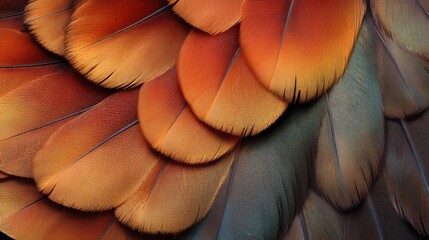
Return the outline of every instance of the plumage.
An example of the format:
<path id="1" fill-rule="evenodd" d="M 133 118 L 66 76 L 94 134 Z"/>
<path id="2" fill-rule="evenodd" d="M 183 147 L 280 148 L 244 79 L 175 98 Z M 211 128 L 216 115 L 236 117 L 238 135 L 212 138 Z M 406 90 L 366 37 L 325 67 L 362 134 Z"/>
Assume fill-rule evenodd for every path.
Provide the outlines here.
<path id="1" fill-rule="evenodd" d="M 227 31 L 230 28 L 239 22 L 241 18 L 241 7 L 244 0 L 209 0 L 205 1 L 193 0 L 168 0 L 169 3 L 174 4 L 173 11 L 190 24 L 195 27 L 210 34 L 216 34 Z"/>
<path id="2" fill-rule="evenodd" d="M 429 58 L 429 38 L 429 1 L 425 0 L 413 0 L 409 1 L 393 0 L 386 0 L 374 1 L 371 1 L 371 10 L 376 20 L 386 34 L 393 39 L 396 43 L 410 51 Z"/>
<path id="3" fill-rule="evenodd" d="M 383 239 L 382 229 L 377 229 L 378 226 L 372 216 L 370 210 L 369 204 L 366 203 L 357 210 L 347 213 L 338 212 L 314 192 L 310 192 L 300 214 L 295 218 L 294 223 L 290 231 L 288 236 L 283 239 L 290 240 L 315 239 L 319 240 L 342 239 Z M 364 231 L 362 225 L 366 224 L 366 228 Z"/>
<path id="4" fill-rule="evenodd" d="M 41 199 L 44 196 L 40 193 L 39 193 L 30 180 L 26 179 L 12 178 L 8 178 L 10 179 L 0 180 L 0 217 L 0 228 L 4 223 L 4 219 L 10 215 Z"/>
<path id="5" fill-rule="evenodd" d="M 385 173 L 384 173 L 391 200 L 398 214 L 408 220 L 417 231 L 424 236 L 428 236 L 429 222 L 429 191 L 428 176 L 429 166 L 427 162 L 429 155 L 428 147 L 429 141 L 429 130 L 428 126 L 429 120 L 429 113 L 427 110 L 423 115 L 414 120 L 413 119 L 407 120 L 402 119 L 398 121 L 389 120 L 387 126 L 387 144 Z"/>
<path id="6" fill-rule="evenodd" d="M 189 235 L 188 239 L 199 239 L 203 238 L 214 239 L 274 239 L 285 234 L 292 223 L 294 217 L 301 207 L 305 199 L 308 173 L 310 160 L 315 152 L 318 131 L 320 126 L 320 119 L 324 105 L 322 101 L 308 106 L 301 106 L 289 109 L 287 113 L 273 127 L 257 136 L 243 140 L 239 148 L 227 188 L 227 193 L 222 203 L 213 207 L 207 219 L 202 221 Z M 220 213 L 220 217 L 210 218 L 210 215 L 216 215 Z"/>
<path id="7" fill-rule="evenodd" d="M 381 31 L 375 28 L 376 49 L 377 57 L 377 71 L 380 82 L 383 101 L 384 111 L 386 116 L 392 118 L 402 118 L 423 112 L 429 105 L 429 76 L 428 67 L 423 60 L 419 56 L 404 49 L 388 37 Z"/>
<path id="8" fill-rule="evenodd" d="M 72 118 L 68 118 L 61 121 L 57 122 L 33 131 L 14 137 L 0 140 L 0 161 L 0 168 L 2 171 L 15 176 L 31 178 L 33 177 L 33 160 L 38 152 L 43 146 L 52 134 L 59 128 L 70 120 Z"/>
<path id="9" fill-rule="evenodd" d="M 145 162 L 141 160 L 152 156 L 144 148 L 135 147 L 141 145 L 141 140 L 127 146 L 120 145 L 126 143 L 123 136 L 130 137 L 125 127 L 130 125 L 137 119 L 136 110 L 138 90 L 130 90 L 114 94 L 86 112 L 67 123 L 54 133 L 38 153 L 33 162 L 33 172 L 38 188 L 52 200 L 66 206 L 86 211 L 105 210 L 118 206 L 136 189 L 140 180 L 143 176 Z M 138 154 L 130 150 L 134 147 L 139 150 Z M 124 175 L 117 175 L 121 168 Z M 118 158 L 123 156 L 124 160 L 119 161 Z M 131 166 L 133 171 L 127 171 Z"/>
<path id="10" fill-rule="evenodd" d="M 32 38 L 30 34 L 12 29 L 4 28 L 0 28 L 0 52 L 2 53 L 0 56 L 0 67 L 8 67 L 33 64 L 45 62 L 50 62 L 55 60 L 55 57 L 50 54 L 45 50 L 37 45 Z M 14 46 L 20 46 L 18 48 Z"/>
<path id="11" fill-rule="evenodd" d="M 60 55 L 64 56 L 65 52 L 65 42 L 66 28 L 71 19 L 71 15 L 74 9 L 76 0 L 59 0 L 55 1 L 42 0 L 32 1 L 26 6 L 25 23 L 38 41 L 41 44 L 50 51 Z"/>
<path id="12" fill-rule="evenodd" d="M 236 155 L 232 152 L 213 163 L 200 166 L 193 166 L 181 164 L 171 160 L 167 161 L 161 162 L 161 168 L 154 168 L 149 178 L 142 182 L 138 189 L 121 205 L 115 210 L 115 214 L 121 222 L 141 232 L 156 234 L 161 233 L 177 233 L 182 231 L 199 221 L 206 215 L 210 208 L 219 189 L 227 175 L 234 159 Z"/>
<path id="13" fill-rule="evenodd" d="M 67 29 L 66 40 L 66 57 L 75 68 L 90 80 L 105 87 L 114 88 L 132 87 L 151 80 L 165 72 L 175 64 L 181 46 L 188 32 L 188 27 L 177 17 L 171 12 L 171 6 L 166 6 L 163 0 L 146 1 L 134 0 L 123 1 L 119 0 L 110 1 L 94 0 L 84 2 L 72 13 L 72 20 Z M 98 11 L 93 11 L 94 7 Z"/>
<path id="14" fill-rule="evenodd" d="M 53 240 L 58 239 L 71 240 L 79 238 L 84 239 L 97 239 L 102 235 L 112 218 L 111 214 L 104 213 L 104 214 L 85 213 L 77 214 L 68 209 L 58 206 L 51 202 L 45 199 L 42 199 L 9 216 L 0 222 L 0 230 L 5 232 L 17 239 L 27 238 L 29 235 L 33 239 L 41 240 L 42 239 L 51 239 Z"/>
<path id="15" fill-rule="evenodd" d="M 384 144 L 384 122 L 380 90 L 375 67 L 375 48 L 373 38 L 372 20 L 367 16 L 362 28 L 347 69 L 340 82 L 320 99 L 327 102 L 327 107 L 322 122 L 318 144 L 317 156 L 314 163 L 314 182 L 317 189 L 336 207 L 346 209 L 357 206 L 367 195 L 381 167 Z"/>
<path id="16" fill-rule="evenodd" d="M 249 0 L 243 3 L 242 18 L 240 30 L 240 44 L 243 54 L 248 62 L 250 67 L 263 85 L 275 94 L 289 102 L 305 102 L 313 100 L 328 89 L 339 80 L 345 69 L 362 21 L 365 10 L 365 3 L 361 0 L 351 0 L 347 1 L 339 0 L 322 1 L 316 0 L 301 1 L 287 0 L 271 0 L 267 1 Z"/>
<path id="17" fill-rule="evenodd" d="M 239 27 L 234 27 L 226 32 L 213 36 L 194 29 L 188 36 L 181 50 L 177 66 L 177 73 L 180 86 L 184 97 L 192 110 L 198 118 L 207 124 L 221 131 L 240 136 L 255 135 L 270 126 L 286 110 L 287 104 L 264 88 L 254 76 L 248 67 L 239 48 L 238 35 Z"/>
<path id="18" fill-rule="evenodd" d="M 114 0 L 0 1 L 0 231 L 16 239 L 332 239 L 420 239 L 428 236 L 429 181 L 427 176 L 428 116 L 428 0 L 306 0 L 233 0 L 229 1 L 163 0 Z"/>
<path id="19" fill-rule="evenodd" d="M 0 99 L 0 139 L 2 140 L 19 135 L 66 116 L 82 110 L 92 105 L 105 97 L 108 92 L 96 88 L 71 70 L 63 70 L 65 71 L 53 73 L 40 77 L 13 90 L 4 95 Z"/>
<path id="20" fill-rule="evenodd" d="M 182 96 L 176 76 L 176 70 L 172 69 L 163 75 L 152 81 L 142 86 L 139 97 L 138 112 L 140 126 L 144 136 L 154 149 L 171 158 L 178 161 L 191 164 L 205 163 L 217 159 L 229 151 L 236 145 L 240 138 L 223 133 L 211 128 L 198 120 L 192 112 Z"/>

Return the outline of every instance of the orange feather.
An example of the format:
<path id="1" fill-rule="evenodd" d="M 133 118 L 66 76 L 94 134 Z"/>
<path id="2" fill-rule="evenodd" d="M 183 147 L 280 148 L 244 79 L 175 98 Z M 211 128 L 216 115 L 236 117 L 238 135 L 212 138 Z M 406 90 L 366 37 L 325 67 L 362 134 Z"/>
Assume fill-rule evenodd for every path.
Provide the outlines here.
<path id="1" fill-rule="evenodd" d="M 28 27 L 36 39 L 47 49 L 59 55 L 64 55 L 65 47 L 65 34 L 66 28 L 71 19 L 71 15 L 74 9 L 74 0 L 57 0 L 53 1 L 47 0 L 33 0 L 27 5 L 25 17 L 25 23 Z"/>
<path id="2" fill-rule="evenodd" d="M 365 4 L 363 0 L 327 0 L 323 1 L 319 0 L 296 1 L 292 0 L 270 0 L 264 1 L 250 0 L 244 2 L 240 32 L 240 42 L 243 52 L 250 67 L 264 86 L 277 95 L 289 102 L 298 101 L 302 103 L 315 99 L 332 86 L 342 75 L 346 67 L 365 12 Z"/>
<path id="3" fill-rule="evenodd" d="M 151 80 L 165 72 L 175 64 L 181 46 L 188 32 L 188 27 L 170 11 L 168 6 L 164 8 L 165 2 L 161 0 L 146 1 L 136 0 L 129 0 L 125 1 L 119 0 L 107 1 L 101 0 L 85 1 L 81 6 L 76 9 L 72 16 L 72 21 L 67 30 L 67 57 L 73 66 L 92 81 L 108 88 L 117 88 L 132 87 Z"/>
<path id="4" fill-rule="evenodd" d="M 140 187 L 132 194 L 130 198 L 116 209 L 115 213 L 119 220 L 128 226 L 139 231 L 153 234 L 162 233 L 177 233 L 191 226 L 203 218 L 212 206 L 215 197 L 220 187 L 224 181 L 234 160 L 235 156 L 234 152 L 227 155 L 214 163 L 198 166 L 191 166 L 182 164 L 172 161 L 167 161 L 159 162 L 161 168 L 154 168 L 150 177 L 141 182 Z"/>
<path id="5" fill-rule="evenodd" d="M 140 180 L 143 176 L 141 173 L 145 166 L 145 161 L 141 161 L 146 157 L 152 157 L 149 152 L 140 152 L 136 154 L 134 150 L 139 142 L 129 143 L 126 139 L 131 136 L 129 131 L 121 132 L 123 128 L 136 120 L 137 98 L 138 89 L 129 91 L 122 91 L 109 97 L 88 111 L 70 121 L 54 133 L 37 155 L 33 162 L 34 179 L 42 192 L 49 195 L 49 198 L 63 205 L 83 210 L 101 210 L 110 209 L 122 203 L 133 190 L 133 183 L 137 187 Z"/>
<path id="6" fill-rule="evenodd" d="M 139 97 L 138 114 L 142 131 L 144 136 L 151 145 L 158 151 L 178 161 L 191 164 L 197 164 L 211 161 L 218 158 L 233 148 L 239 140 L 239 138 L 218 131 L 207 126 L 195 117 L 185 101 L 180 91 L 176 76 L 176 71 L 173 69 L 160 77 L 142 86 Z"/>
<path id="7" fill-rule="evenodd" d="M 241 8 L 243 0 L 207 0 L 203 1 L 199 0 L 167 0 L 171 3 L 175 3 L 174 9 L 175 13 L 181 17 L 190 24 L 199 29 L 211 34 L 217 34 L 227 30 L 239 22 L 241 17 Z"/>
<path id="8" fill-rule="evenodd" d="M 219 130 L 235 135 L 255 135 L 270 126 L 286 109 L 287 104 L 264 88 L 253 75 L 249 69 L 239 49 L 238 40 L 238 26 L 215 36 L 211 36 L 200 31 L 195 30 L 190 33 L 182 48 L 177 67 L 179 82 L 184 96 L 195 115 L 207 124 Z"/>
<path id="9" fill-rule="evenodd" d="M 51 55 L 45 50 L 37 46 L 31 36 L 27 33 L 22 32 L 12 29 L 2 28 L 0 31 L 0 67 L 20 65 L 36 64 L 37 63 L 54 61 L 55 57 Z"/>

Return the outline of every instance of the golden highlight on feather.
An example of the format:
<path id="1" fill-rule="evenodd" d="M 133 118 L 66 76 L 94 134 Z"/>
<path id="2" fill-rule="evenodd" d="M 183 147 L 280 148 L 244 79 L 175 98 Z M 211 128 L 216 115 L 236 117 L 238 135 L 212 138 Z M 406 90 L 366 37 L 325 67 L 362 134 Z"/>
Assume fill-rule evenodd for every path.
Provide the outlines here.
<path id="1" fill-rule="evenodd" d="M 108 92 L 93 85 L 74 72 L 64 67 L 61 72 L 56 72 L 42 76 L 15 89 L 0 97 L 0 128 L 0 140 L 2 140 L 27 132 L 61 118 L 74 113 L 91 106 L 107 96 Z"/>
<path id="2" fill-rule="evenodd" d="M 168 0 L 171 4 L 175 4 L 173 9 L 177 15 L 178 15 L 191 25 L 201 30 L 213 35 L 226 31 L 240 21 L 241 17 L 241 8 L 243 0 L 207 0 L 203 1 L 199 0 Z"/>
<path id="3" fill-rule="evenodd" d="M 239 136 L 255 135 L 264 130 L 277 120 L 288 105 L 263 87 L 254 76 L 248 67 L 239 49 L 238 38 L 238 27 L 234 27 L 226 32 L 213 36 L 194 29 L 188 36 L 181 51 L 177 66 L 178 78 L 183 95 L 196 116 L 207 124 L 221 131 Z"/>
<path id="4" fill-rule="evenodd" d="M 131 134 L 127 128 L 136 118 L 138 89 L 115 93 L 114 94 L 84 113 L 70 121 L 54 133 L 38 153 L 33 162 L 33 172 L 38 188 L 52 200 L 66 206 L 86 211 L 103 210 L 111 209 L 123 202 L 138 184 L 142 176 L 142 172 L 145 166 L 145 158 L 154 158 L 150 151 L 145 150 L 142 140 L 140 135 Z M 130 144 L 127 139 L 136 139 Z M 139 152 L 135 152 L 138 148 Z"/>
<path id="5" fill-rule="evenodd" d="M 135 0 L 115 0 L 111 1 L 97 0 L 83 2 L 74 12 L 66 34 L 66 57 L 75 68 L 90 80 L 104 87 L 111 88 L 127 88 L 139 85 L 161 75 L 174 65 L 183 42 L 189 30 L 187 25 L 174 15 L 164 1 L 160 0 L 147 1 Z"/>
<path id="6" fill-rule="evenodd" d="M 150 177 L 141 182 L 140 187 L 132 194 L 130 198 L 114 211 L 119 220 L 126 225 L 141 232 L 157 234 L 158 233 L 178 233 L 188 228 L 203 218 L 212 206 L 215 197 L 220 187 L 224 181 L 229 171 L 236 154 L 232 152 L 213 163 L 197 166 L 192 166 L 179 163 L 171 160 L 158 163 L 156 168 L 151 169 L 152 172 Z"/>
<path id="7" fill-rule="evenodd" d="M 53 1 L 47 0 L 33 0 L 26 6 L 25 20 L 24 24 L 28 27 L 31 32 L 41 45 L 50 51 L 62 56 L 65 54 L 65 42 L 66 28 L 70 21 L 72 12 L 74 9 L 74 0 L 57 0 Z"/>
<path id="8" fill-rule="evenodd" d="M 319 0 L 296 1 L 292 0 L 271 0 L 265 1 L 249 0 L 244 2 L 242 14 L 242 20 L 240 30 L 240 44 L 243 53 L 252 71 L 265 87 L 288 102 L 298 102 L 302 103 L 314 100 L 330 88 L 343 74 L 359 31 L 365 10 L 365 4 L 363 0 L 327 0 L 323 1 Z"/>
<path id="9" fill-rule="evenodd" d="M 180 90 L 176 75 L 176 69 L 171 69 L 165 74 L 142 86 L 140 91 L 138 109 L 138 114 L 140 122 L 140 126 L 144 136 L 154 149 L 171 158 L 177 161 L 190 164 L 198 164 L 213 161 L 220 157 L 232 149 L 236 145 L 240 138 L 213 129 L 197 119 L 185 101 Z"/>

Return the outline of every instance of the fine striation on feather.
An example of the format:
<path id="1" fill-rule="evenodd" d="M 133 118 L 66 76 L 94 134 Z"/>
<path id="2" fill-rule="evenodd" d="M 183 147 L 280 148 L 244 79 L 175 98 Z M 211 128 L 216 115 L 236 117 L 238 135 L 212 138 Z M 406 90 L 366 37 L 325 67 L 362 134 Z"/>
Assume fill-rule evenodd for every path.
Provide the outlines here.
<path id="1" fill-rule="evenodd" d="M 180 48 L 190 28 L 170 10 L 173 5 L 166 5 L 165 1 L 159 0 L 148 1 L 134 0 L 115 0 L 107 2 L 103 0 L 91 0 L 80 4 L 72 14 L 72 19 L 67 29 L 66 38 L 66 57 L 79 72 L 90 80 L 104 87 L 111 88 L 129 88 L 139 85 L 163 74 L 175 64 Z"/>
<path id="2" fill-rule="evenodd" d="M 357 206 L 367 195 L 379 172 L 384 148 L 384 121 L 381 96 L 376 74 L 372 23 L 371 19 L 367 17 L 362 28 L 348 67 L 341 81 L 330 91 L 322 97 L 320 101 L 326 101 L 327 107 L 322 121 L 322 125 L 318 143 L 317 157 L 314 163 L 315 174 L 313 179 L 315 186 L 329 202 L 338 208 L 347 209 Z"/>
<path id="3" fill-rule="evenodd" d="M 403 118 L 420 113 L 429 107 L 429 66 L 417 55 L 404 49 L 388 37 L 376 27 L 374 27 L 375 31 L 377 63 L 377 68 L 383 101 L 384 112 L 387 117 L 392 118 Z"/>
<path id="4" fill-rule="evenodd" d="M 429 165 L 428 161 L 429 157 L 428 145 L 429 143 L 429 130 L 428 126 L 429 120 L 429 112 L 427 111 L 413 119 L 394 121 L 392 120 L 388 121 L 387 130 L 386 168 L 384 173 L 391 200 L 397 212 L 404 218 L 411 223 L 414 228 L 421 234 L 425 236 L 429 236 L 429 183 L 428 179 Z"/>
<path id="5" fill-rule="evenodd" d="M 181 50 L 177 66 L 178 78 L 183 95 L 192 110 L 198 118 L 207 124 L 221 131 L 240 136 L 255 135 L 267 128 L 279 118 L 288 105 L 263 87 L 254 76 L 250 70 L 239 48 L 238 39 L 239 27 L 234 27 L 226 32 L 212 36 L 200 31 L 194 30 L 189 34 Z"/>

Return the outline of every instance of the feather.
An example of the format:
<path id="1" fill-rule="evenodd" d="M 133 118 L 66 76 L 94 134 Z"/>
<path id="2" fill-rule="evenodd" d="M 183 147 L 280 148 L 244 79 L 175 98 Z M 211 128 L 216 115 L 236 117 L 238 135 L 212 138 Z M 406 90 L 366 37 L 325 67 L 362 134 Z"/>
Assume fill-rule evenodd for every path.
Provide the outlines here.
<path id="1" fill-rule="evenodd" d="M 74 0 L 58 0 L 54 1 L 46 0 L 33 0 L 26 6 L 25 23 L 39 43 L 49 50 L 57 54 L 64 56 L 65 52 L 65 30 L 71 19 L 71 15 L 74 9 Z"/>
<path id="2" fill-rule="evenodd" d="M 425 0 L 412 0 L 408 1 L 396 0 L 378 0 L 374 1 L 371 1 L 371 10 L 377 22 L 385 33 L 387 35 L 392 38 L 396 43 L 410 51 L 429 58 L 429 38 L 429 1 Z"/>
<path id="3" fill-rule="evenodd" d="M 2 140 L 0 140 L 0 169 L 9 174 L 16 176 L 29 178 L 33 177 L 33 171 L 32 162 L 37 153 L 43 146 L 49 138 L 56 130 L 69 121 L 72 117 L 70 117 L 61 121 L 47 125 L 39 129 L 14 137 Z"/>
<path id="4" fill-rule="evenodd" d="M 197 164 L 211 161 L 220 157 L 232 149 L 240 139 L 231 135 L 220 132 L 207 126 L 196 118 L 185 101 L 179 88 L 175 69 L 172 69 L 160 77 L 142 86 L 139 97 L 138 114 L 139 114 L 140 126 L 144 136 L 154 149 L 171 158 L 178 161 L 190 164 Z"/>
<path id="5" fill-rule="evenodd" d="M 141 240 L 141 237 L 139 233 L 133 232 L 124 226 L 122 225 L 115 219 L 112 222 L 108 228 L 105 232 L 99 239 L 102 240 Z"/>
<path id="6" fill-rule="evenodd" d="M 128 131 L 136 120 L 137 99 L 138 89 L 129 91 L 122 91 L 111 96 L 86 112 L 67 123 L 54 133 L 37 155 L 33 162 L 33 168 L 34 178 L 40 190 L 48 195 L 50 199 L 65 206 L 87 211 L 102 210 L 110 209 L 119 205 L 136 189 L 148 166 L 157 159 L 143 143 L 137 126 L 133 127 L 134 131 Z M 133 138 L 133 142 L 128 141 Z"/>
<path id="7" fill-rule="evenodd" d="M 294 223 L 288 235 L 282 239 L 291 240 L 306 239 L 310 240 L 351 239 L 349 240 L 372 239 L 384 239 L 384 233 L 381 225 L 379 215 L 374 208 L 372 200 L 369 196 L 365 202 L 356 209 L 346 212 L 339 211 L 333 208 L 326 202 L 316 194 L 310 191 L 301 213 L 295 217 Z"/>
<path id="8" fill-rule="evenodd" d="M 274 0 L 264 1 L 250 0 L 244 2 L 243 7 L 240 31 L 240 43 L 243 53 L 250 67 L 264 86 L 271 91 L 288 102 L 298 101 L 302 103 L 315 99 L 339 80 L 345 69 L 356 38 L 358 34 L 365 10 L 365 3 L 361 0 L 351 0 L 347 1 L 339 0 L 322 1 L 318 0 L 299 1 L 291 0 Z"/>
<path id="9" fill-rule="evenodd" d="M 24 9 L 28 2 L 28 0 L 2 0 L 0 3 L 0 18 L 10 17 L 11 16 L 15 16 L 23 13 Z"/>
<path id="10" fill-rule="evenodd" d="M 195 0 L 168 0 L 171 4 L 175 4 L 173 8 L 176 14 L 181 17 L 190 24 L 195 27 L 210 34 L 216 34 L 227 31 L 230 28 L 239 22 L 241 17 L 241 8 L 243 0 L 209 0 L 205 1 Z"/>
<path id="11" fill-rule="evenodd" d="M 268 130 L 254 137 L 244 139 L 235 160 L 226 192 L 219 195 L 223 197 L 222 204 L 217 204 L 211 209 L 210 214 L 186 236 L 190 239 L 275 239 L 285 233 L 292 223 L 294 217 L 301 207 L 306 195 L 309 160 L 314 150 L 320 125 L 320 117 L 325 103 L 319 101 L 318 103 L 290 108 L 284 116 Z M 221 217 L 212 216 L 221 214 Z"/>
<path id="12" fill-rule="evenodd" d="M 112 218 L 112 214 L 86 213 L 77 212 L 54 204 L 46 199 L 43 199 L 32 204 L 0 221 L 0 231 L 1 231 L 16 239 L 47 240 L 51 240 L 62 239 L 66 240 L 83 239 L 98 239 L 102 235 Z"/>
<path id="13" fill-rule="evenodd" d="M 13 77 L 8 80 L 13 80 L 18 77 L 26 78 L 28 74 L 39 72 L 42 76 L 33 80 L 31 75 L 30 80 L 17 87 L 6 84 L 6 88 L 0 90 L 0 170 L 12 175 L 24 177 L 32 177 L 32 161 L 38 151 L 45 143 L 53 132 L 70 119 L 107 96 L 108 92 L 100 89 L 96 88 L 65 67 L 42 66 L 38 71 L 33 68 L 26 73 L 27 68 L 16 68 L 21 70 L 20 74 L 14 76 L 13 71 L 9 72 Z M 43 76 L 43 71 L 58 70 L 58 72 L 54 72 Z M 0 80 L 2 81 L 3 75 Z"/>
<path id="14" fill-rule="evenodd" d="M 219 189 L 227 175 L 234 159 L 235 153 L 233 152 L 212 163 L 204 165 L 194 166 L 186 165 L 172 161 L 166 161 L 160 162 L 162 168 L 153 168 L 150 177 L 141 182 L 141 186 L 130 196 L 131 197 L 116 209 L 115 213 L 119 220 L 126 225 L 141 232 L 154 234 L 161 233 L 177 233 L 193 225 L 204 217 L 209 210 Z"/>
<path id="15" fill-rule="evenodd" d="M 4 95 L 0 98 L 0 140 L 2 140 L 30 131 L 43 125 L 91 106 L 105 97 L 108 92 L 101 90 L 83 79 L 78 75 L 72 71 L 65 69 L 61 72 L 56 72 L 43 76 L 25 84 Z"/>
<path id="16" fill-rule="evenodd" d="M 380 224 L 384 234 L 384 239 L 395 239 L 399 240 L 406 239 L 413 239 L 418 240 L 423 238 L 410 225 L 410 224 L 401 218 L 396 212 L 390 200 L 384 176 L 385 175 L 381 174 L 378 181 L 374 185 L 371 194 L 374 203 L 374 207 L 379 215 Z M 366 226 L 367 224 L 363 225 Z"/>
<path id="17" fill-rule="evenodd" d="M 318 143 L 317 157 L 314 163 L 314 182 L 316 187 L 323 195 L 330 202 L 336 207 L 347 209 L 358 205 L 367 195 L 371 186 L 378 174 L 380 168 L 384 146 L 384 120 L 380 90 L 376 74 L 372 22 L 369 18 L 366 18 L 352 55 L 347 69 L 341 81 L 322 97 L 321 101 L 327 101 L 327 109 L 324 115 Z"/>
<path id="18" fill-rule="evenodd" d="M 27 33 L 17 31 L 13 29 L 1 28 L 0 31 L 0 52 L 3 54 L 0 54 L 0 68 L 7 67 L 23 65 L 29 65 L 44 62 L 50 62 L 56 60 L 54 56 L 50 55 L 46 50 L 37 46 L 31 36 Z"/>
<path id="19" fill-rule="evenodd" d="M 39 193 L 33 184 L 31 180 L 15 178 L 9 178 L 4 180 L 0 180 L 0 227 L 3 220 L 8 216 L 20 210 L 41 199 L 43 195 Z"/>
<path id="20" fill-rule="evenodd" d="M 236 135 L 255 135 L 270 126 L 283 113 L 288 105 L 262 87 L 252 74 L 239 50 L 238 41 L 238 27 L 234 27 L 226 32 L 214 36 L 195 30 L 189 34 L 182 48 L 177 65 L 178 79 L 184 96 L 195 115 L 207 124 L 221 131 Z"/>
<path id="21" fill-rule="evenodd" d="M 120 0 L 106 1 L 102 0 L 84 1 L 74 12 L 66 34 L 66 56 L 72 65 L 90 80 L 105 87 L 114 88 L 132 87 L 151 80 L 165 72 L 175 64 L 181 46 L 188 32 L 188 27 L 170 11 L 171 5 L 164 6 L 164 1 L 160 0 L 149 1 L 133 0 L 124 1 Z"/>
<path id="22" fill-rule="evenodd" d="M 429 130 L 428 126 L 429 120 L 429 113 L 427 110 L 423 115 L 415 119 L 395 121 L 388 121 L 386 159 L 386 168 L 384 173 L 391 200 L 397 212 L 408 221 L 412 224 L 415 229 L 422 235 L 429 236 L 429 190 L 428 177 L 429 165 L 427 161 L 429 157 L 428 145 L 429 143 Z"/>
<path id="23" fill-rule="evenodd" d="M 423 112 L 429 105 L 429 74 L 424 62 L 420 57 L 402 48 L 389 38 L 381 31 L 375 28 L 376 33 L 375 36 L 376 40 L 377 67 L 383 101 L 384 111 L 386 116 L 392 118 L 402 118 Z"/>

